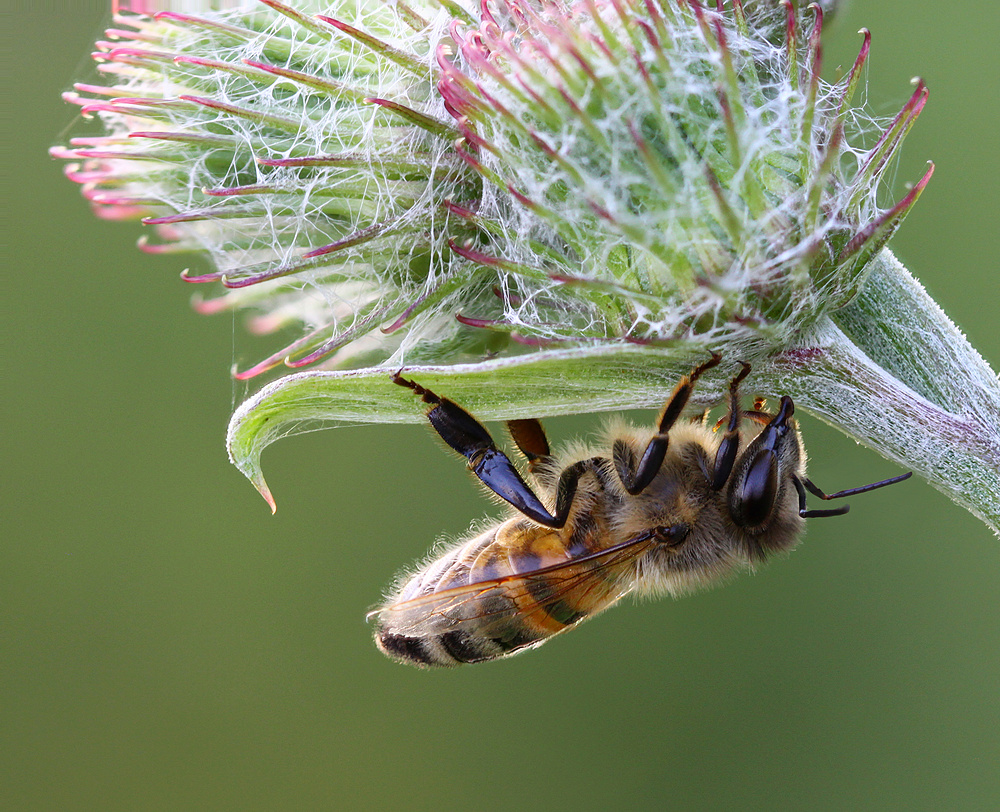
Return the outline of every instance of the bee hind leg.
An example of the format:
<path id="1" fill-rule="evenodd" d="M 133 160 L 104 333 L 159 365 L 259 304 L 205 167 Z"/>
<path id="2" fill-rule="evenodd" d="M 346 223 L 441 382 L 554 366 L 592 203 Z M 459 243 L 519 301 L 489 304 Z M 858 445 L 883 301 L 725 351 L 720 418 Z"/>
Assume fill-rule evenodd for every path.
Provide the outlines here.
<path id="1" fill-rule="evenodd" d="M 550 527 L 562 527 L 565 523 L 565 515 L 561 518 L 550 513 L 523 479 L 508 457 L 497 448 L 490 434 L 482 424 L 454 402 L 442 397 L 412 381 L 404 378 L 397 372 L 391 379 L 395 384 L 411 388 L 429 407 L 427 417 L 433 428 L 449 447 L 467 459 L 469 468 L 485 486 L 535 522 Z M 527 433 L 525 442 L 530 452 L 541 450 L 538 437 Z M 535 421 L 546 451 L 548 446 L 539 424 Z M 516 438 L 519 448 L 525 449 Z"/>

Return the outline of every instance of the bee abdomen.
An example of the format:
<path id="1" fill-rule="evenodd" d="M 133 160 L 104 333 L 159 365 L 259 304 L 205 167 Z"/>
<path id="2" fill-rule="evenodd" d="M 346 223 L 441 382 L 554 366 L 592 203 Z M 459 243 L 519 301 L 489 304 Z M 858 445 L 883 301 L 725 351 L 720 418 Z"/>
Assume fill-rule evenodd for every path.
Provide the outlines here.
<path id="1" fill-rule="evenodd" d="M 400 662 L 422 667 L 433 666 L 446 667 L 498 659 L 541 644 L 552 636 L 576 624 L 588 616 L 587 612 L 572 609 L 559 602 L 544 606 L 538 605 L 527 616 L 508 618 L 504 624 L 492 624 L 481 629 L 463 628 L 419 636 L 396 632 L 387 627 L 380 628 L 375 635 L 377 647 L 389 657 Z"/>
<path id="2" fill-rule="evenodd" d="M 385 630 L 379 630 L 375 636 L 376 644 L 381 651 L 391 658 L 400 662 L 420 666 L 438 665 L 443 664 L 436 661 L 430 649 L 424 646 L 421 638 L 398 634 L 393 634 Z"/>
<path id="3" fill-rule="evenodd" d="M 400 662 L 421 667 L 446 667 L 469 663 L 476 663 L 498 658 L 510 652 L 512 648 L 506 648 L 503 642 L 472 634 L 463 630 L 455 630 L 436 635 L 421 637 L 393 633 L 387 629 L 380 629 L 376 634 L 376 642 L 379 649 L 389 657 Z"/>
<path id="4" fill-rule="evenodd" d="M 519 521 L 510 521 L 456 547 L 411 577 L 399 590 L 396 597 L 376 613 L 381 621 L 375 633 L 377 648 L 396 661 L 421 667 L 458 665 L 498 659 L 538 645 L 602 608 L 597 596 L 603 591 L 594 583 L 584 596 L 573 596 L 560 581 L 540 574 L 543 567 L 566 560 L 561 538 L 553 530 L 524 525 Z"/>

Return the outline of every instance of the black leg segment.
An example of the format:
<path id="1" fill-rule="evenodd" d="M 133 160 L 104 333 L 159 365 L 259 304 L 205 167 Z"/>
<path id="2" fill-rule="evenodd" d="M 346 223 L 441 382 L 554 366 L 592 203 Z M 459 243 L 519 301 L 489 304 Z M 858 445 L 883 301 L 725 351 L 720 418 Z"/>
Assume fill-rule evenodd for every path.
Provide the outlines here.
<path id="1" fill-rule="evenodd" d="M 593 457 L 575 463 L 562 470 L 556 489 L 557 497 L 555 522 L 554 527 L 564 527 L 577 491 L 579 478 L 587 472 L 593 473 L 604 487 L 606 485 L 604 464 L 607 458 Z"/>
<path id="2" fill-rule="evenodd" d="M 649 441 L 637 465 L 632 452 L 626 443 L 616 443 L 613 450 L 613 459 L 615 468 L 622 483 L 628 493 L 634 495 L 641 493 L 652 481 L 661 468 L 668 446 L 668 433 L 686 406 L 698 378 L 707 370 L 719 364 L 722 356 L 713 354 L 711 359 L 697 367 L 687 376 L 683 377 L 662 410 L 657 422 L 657 434 Z"/>
<path id="3" fill-rule="evenodd" d="M 715 458 L 714 473 L 711 486 L 716 491 L 721 490 L 727 482 L 732 471 L 739 447 L 739 431 L 741 419 L 744 414 L 740 407 L 739 398 L 739 386 L 752 369 L 749 363 L 741 362 L 742 370 L 730 383 L 729 395 L 730 399 L 728 419 L 728 424 Z"/>
<path id="4" fill-rule="evenodd" d="M 414 382 L 403 378 L 397 373 L 391 378 L 394 383 L 412 389 L 430 408 L 427 413 L 428 420 L 445 443 L 468 460 L 468 467 L 488 488 L 528 517 L 542 525 L 559 528 L 565 524 L 565 515 L 561 521 L 550 513 L 523 479 L 507 456 L 497 449 L 489 432 L 470 414 L 453 402 L 436 394 Z"/>

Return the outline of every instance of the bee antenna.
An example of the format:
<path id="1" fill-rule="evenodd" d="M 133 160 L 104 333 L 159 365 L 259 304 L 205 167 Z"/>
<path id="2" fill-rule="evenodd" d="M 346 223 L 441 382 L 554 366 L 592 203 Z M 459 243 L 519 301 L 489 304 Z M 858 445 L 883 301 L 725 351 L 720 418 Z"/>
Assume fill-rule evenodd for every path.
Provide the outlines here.
<path id="1" fill-rule="evenodd" d="M 827 510 L 808 510 L 806 506 L 806 488 L 811 493 L 821 499 L 828 500 L 841 498 L 867 492 L 906 480 L 912 476 L 912 471 L 901 475 L 863 486 L 844 490 L 831 494 L 827 494 L 807 478 L 800 479 L 793 475 L 792 480 L 799 497 L 799 515 L 803 518 L 811 518 L 826 517 L 846 514 L 849 510 L 849 505 L 844 505 L 839 508 Z"/>

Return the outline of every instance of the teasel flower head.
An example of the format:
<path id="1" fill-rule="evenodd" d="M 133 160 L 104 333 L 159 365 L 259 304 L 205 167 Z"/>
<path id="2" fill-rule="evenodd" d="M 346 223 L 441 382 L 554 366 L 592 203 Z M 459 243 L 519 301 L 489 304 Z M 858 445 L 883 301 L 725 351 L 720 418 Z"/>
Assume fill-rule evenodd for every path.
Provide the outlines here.
<path id="1" fill-rule="evenodd" d="M 851 73 L 834 86 L 819 80 L 822 11 L 815 5 L 802 14 L 785 5 L 786 37 L 776 45 L 760 35 L 774 20 L 767 9 L 752 14 L 738 2 L 729 13 L 709 11 L 694 3 L 590 2 L 577 5 L 508 3 L 471 30 L 452 26 L 458 49 L 455 59 L 442 58 L 441 93 L 465 139 L 458 149 L 487 181 L 476 215 L 501 227 L 483 245 L 455 251 L 498 267 L 503 312 L 488 324 L 540 342 L 620 341 L 686 344 L 743 355 L 784 347 L 827 312 L 854 298 L 871 257 L 913 203 L 931 172 L 897 205 L 882 211 L 877 202 L 879 182 L 927 97 L 922 83 L 874 147 L 861 147 L 872 121 L 849 106 L 868 50 L 868 39 Z"/>
<path id="2" fill-rule="evenodd" d="M 74 174 L 104 216 L 142 216 L 164 240 L 146 250 L 206 249 L 217 269 L 185 276 L 191 282 L 218 283 L 229 292 L 200 302 L 201 310 L 250 309 L 253 329 L 269 332 L 298 321 L 305 334 L 237 375 L 249 378 L 283 362 L 291 367 L 467 361 L 541 345 L 686 342 L 693 348 L 777 348 L 855 295 L 870 258 L 918 195 L 924 181 L 888 212 L 878 207 L 879 182 L 927 97 L 923 84 L 875 146 L 863 146 L 873 121 L 851 105 L 869 43 L 848 75 L 833 86 L 820 80 L 821 9 L 737 5 L 722 13 L 689 3 L 595 0 L 578 3 L 505 0 L 485 4 L 478 19 L 457 8 L 408 9 L 377 3 L 342 3 L 341 19 L 265 2 L 262 9 L 208 21 L 170 12 L 128 20 L 132 31 L 114 30 L 97 55 L 113 84 L 71 97 L 105 122 L 111 134 L 75 143 L 64 155 L 92 162 Z M 776 44 L 766 37 L 781 22 L 785 33 Z"/>
<path id="3" fill-rule="evenodd" d="M 293 426 L 317 420 L 419 420 L 411 401 L 385 384 L 388 370 L 417 367 L 485 417 L 509 417 L 656 404 L 675 377 L 711 352 L 754 363 L 754 384 L 777 393 L 779 386 L 860 439 L 881 443 L 877 421 L 846 427 L 824 388 L 795 383 L 824 377 L 814 369 L 829 361 L 834 383 L 849 359 L 846 325 L 866 304 L 873 276 L 912 280 L 883 247 L 931 178 L 933 167 L 896 201 L 885 185 L 905 136 L 927 101 L 927 89 L 920 80 L 896 117 L 879 122 L 856 103 L 871 40 L 865 29 L 856 62 L 835 81 L 823 79 L 821 37 L 826 3 L 669 0 L 486 0 L 478 6 L 447 0 L 414 3 L 341 0 L 333 4 L 261 2 L 200 16 L 172 12 L 120 17 L 95 55 L 107 84 L 78 86 L 67 98 L 101 121 L 106 132 L 53 150 L 103 217 L 141 217 L 158 235 L 141 243 L 147 252 L 207 251 L 214 269 L 184 276 L 217 292 L 195 301 L 201 311 L 246 310 L 253 331 L 300 334 L 235 372 L 238 378 L 285 372 L 239 408 L 230 431 L 230 453 L 269 499 L 259 468 L 260 449 Z M 725 390 L 722 373 L 704 392 L 710 401 Z M 882 448 L 884 454 L 913 463 L 905 452 Z M 900 372 L 889 356 L 875 366 Z M 938 393 L 906 381 L 921 397 Z"/>

